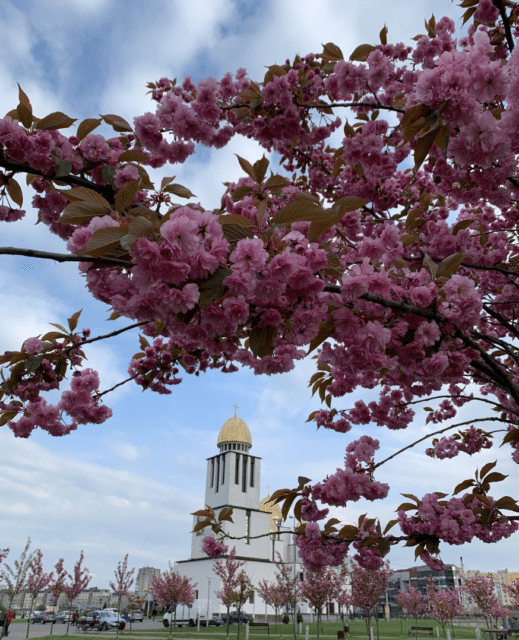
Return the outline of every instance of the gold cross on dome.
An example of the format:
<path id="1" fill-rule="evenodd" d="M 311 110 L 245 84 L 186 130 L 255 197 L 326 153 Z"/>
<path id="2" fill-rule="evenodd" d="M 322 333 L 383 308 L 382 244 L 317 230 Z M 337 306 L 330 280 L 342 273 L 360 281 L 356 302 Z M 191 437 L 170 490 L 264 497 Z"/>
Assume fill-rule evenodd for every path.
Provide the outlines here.
<path id="1" fill-rule="evenodd" d="M 238 405 L 236 404 L 234 405 L 235 411 L 235 417 L 237 417 L 237 411 Z"/>

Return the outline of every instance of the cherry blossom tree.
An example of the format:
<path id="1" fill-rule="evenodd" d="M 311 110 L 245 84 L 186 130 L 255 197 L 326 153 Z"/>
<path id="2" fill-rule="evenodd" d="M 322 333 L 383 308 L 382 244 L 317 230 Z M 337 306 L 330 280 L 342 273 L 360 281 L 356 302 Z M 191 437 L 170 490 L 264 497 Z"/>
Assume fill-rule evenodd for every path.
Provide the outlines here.
<path id="1" fill-rule="evenodd" d="M 127 603 L 127 608 L 130 613 L 134 612 L 138 610 L 143 610 L 146 604 L 146 599 L 140 596 L 135 593 L 126 593 Z M 131 614 L 130 619 L 130 632 L 132 629 L 132 621 L 133 617 Z"/>
<path id="2" fill-rule="evenodd" d="M 66 582 L 63 583 L 62 591 L 67 597 L 69 602 L 69 606 L 72 606 L 73 601 L 85 590 L 90 582 L 92 577 L 89 573 L 87 568 L 82 567 L 84 556 L 83 551 L 81 551 L 79 559 L 75 564 L 73 574 L 67 573 Z M 67 622 L 67 627 L 66 632 L 68 635 L 70 623 L 70 618 Z"/>
<path id="3" fill-rule="evenodd" d="M 422 593 L 417 589 L 410 585 L 407 592 L 400 590 L 396 597 L 397 604 L 400 610 L 404 609 L 415 618 L 415 624 L 416 626 L 419 614 L 423 612 L 425 608 L 425 602 Z"/>
<path id="4" fill-rule="evenodd" d="M 240 636 L 240 615 L 244 605 L 254 594 L 254 587 L 249 577 L 243 569 L 237 574 L 237 585 L 234 594 L 234 603 L 236 607 L 238 616 L 238 624 L 237 639 L 239 640 Z"/>
<path id="5" fill-rule="evenodd" d="M 295 571 L 295 566 L 284 562 L 278 551 L 275 562 L 276 570 L 275 577 L 278 585 L 285 598 L 287 605 L 289 605 L 293 613 L 293 626 L 294 640 L 296 640 L 296 626 L 297 622 L 296 613 L 299 590 L 301 582 L 300 578 Z"/>
<path id="6" fill-rule="evenodd" d="M 499 603 L 495 594 L 495 582 L 493 577 L 490 573 L 485 576 L 478 572 L 473 576 L 465 578 L 463 585 L 464 590 L 472 597 L 476 605 L 486 618 L 487 625 L 491 626 L 494 624 L 493 619 L 495 620 L 495 624 L 497 624 L 497 619 L 507 615 L 507 610 Z"/>
<path id="7" fill-rule="evenodd" d="M 511 602 L 513 608 L 519 609 L 519 580 L 517 580 L 512 583 L 504 586 L 510 598 Z"/>
<path id="8" fill-rule="evenodd" d="M 428 609 L 431 616 L 441 624 L 443 636 L 445 637 L 445 626 L 447 622 L 451 621 L 454 616 L 463 613 L 463 608 L 460 600 L 458 588 L 446 589 L 440 589 L 436 588 L 433 578 L 429 578 L 427 582 L 427 587 Z"/>
<path id="9" fill-rule="evenodd" d="M 43 554 L 38 548 L 34 553 L 31 561 L 27 578 L 25 589 L 31 596 L 30 607 L 30 613 L 32 613 L 34 601 L 41 591 L 47 587 L 52 580 L 52 573 L 48 574 L 43 571 L 42 560 Z M 30 618 L 30 614 L 29 616 L 26 632 L 26 638 L 29 638 Z"/>
<path id="10" fill-rule="evenodd" d="M 313 607 L 317 614 L 317 637 L 319 640 L 319 634 L 322 629 L 322 608 L 335 599 L 340 587 L 337 571 L 327 567 L 314 572 L 307 572 L 305 576 L 305 580 L 300 583 L 299 594 L 301 599 L 305 601 Z"/>
<path id="11" fill-rule="evenodd" d="M 109 583 L 111 589 L 118 599 L 118 619 L 120 615 L 121 605 L 122 598 L 127 596 L 130 589 L 134 582 L 133 574 L 134 574 L 136 568 L 128 569 L 128 554 L 126 554 L 122 562 L 119 562 L 117 568 L 114 572 L 115 582 L 111 581 Z M 119 628 L 117 628 L 117 635 L 119 631 Z"/>
<path id="12" fill-rule="evenodd" d="M 265 603 L 273 608 L 275 613 L 275 624 L 278 625 L 278 614 L 280 609 L 288 604 L 288 601 L 286 591 L 278 582 L 269 583 L 265 580 L 261 580 L 255 589 Z"/>
<path id="13" fill-rule="evenodd" d="M 327 517 L 329 507 L 344 507 L 361 499 L 384 500 L 390 490 L 379 469 L 391 458 L 430 440 L 425 454 L 439 460 L 461 454 L 475 455 L 497 444 L 506 444 L 514 462 L 519 463 L 518 256 L 517 252 L 519 116 L 518 4 L 512 0 L 464 0 L 464 34 L 458 37 L 452 18 L 428 19 L 425 33 L 406 43 L 391 44 L 384 26 L 377 44 L 361 44 L 345 56 L 338 44 L 326 43 L 321 51 L 268 66 L 263 78 L 249 79 L 245 70 L 195 82 L 162 78 L 149 84 L 153 106 L 130 123 L 111 113 L 79 122 L 59 111 L 42 116 L 21 87 L 18 104 L 0 122 L 1 221 L 14 224 L 28 214 L 19 180 L 31 186 L 38 219 L 67 244 L 62 254 L 32 248 L 2 247 L 0 253 L 76 262 L 90 294 L 106 305 L 112 319 L 129 318 L 130 324 L 101 336 L 91 336 L 88 328 L 78 329 L 79 313 L 0 357 L 4 377 L 0 419 L 18 437 L 28 437 L 38 427 L 60 437 L 84 424 L 105 422 L 111 415 L 97 372 L 84 366 L 83 345 L 127 331 L 140 331 L 139 350 L 130 360 L 127 381 L 164 395 L 186 376 L 215 368 L 227 374 L 247 366 L 257 374 L 281 374 L 310 354 L 317 356 L 310 385 L 324 405 L 308 417 L 320 427 L 347 434 L 353 428 L 416 429 L 414 442 L 388 458 L 375 460 L 380 442 L 367 434 L 347 442 L 344 464 L 320 482 L 301 477 L 298 487 L 274 493 L 274 498 L 303 515 L 296 541 L 308 571 L 342 563 L 351 547 L 363 568 L 379 568 L 391 546 L 405 540 L 431 568 L 441 568 L 440 543 L 497 542 L 517 532 L 517 499 L 495 490 L 504 476 L 489 463 L 453 487 L 450 498 L 432 486 L 424 496 L 413 496 L 397 510 L 401 536 L 374 519 L 339 527 Z M 238 135 L 263 147 L 253 159 L 237 158 L 244 175 L 215 196 L 213 209 L 205 210 L 186 186 L 175 183 L 167 166 L 186 162 L 199 144 L 219 150 Z M 351 392 L 377 388 L 377 399 L 348 401 Z M 153 184 L 147 170 L 164 167 L 164 178 Z M 103 122 L 115 131 L 108 139 L 95 132 Z M 207 520 L 217 534 L 222 523 L 209 514 Z M 54 405 L 47 396 L 61 394 Z M 422 435 L 424 408 L 427 433 Z"/>
<path id="14" fill-rule="evenodd" d="M 49 590 L 52 595 L 56 600 L 57 603 L 59 603 L 59 599 L 63 591 L 64 584 L 67 577 L 67 572 L 64 566 L 64 559 L 62 558 L 58 560 L 55 566 L 55 573 L 51 573 L 51 580 L 49 583 Z M 50 635 L 52 635 L 53 629 L 52 624 L 50 630 Z"/>
<path id="15" fill-rule="evenodd" d="M 378 611 L 375 609 L 378 605 L 383 594 L 388 587 L 390 578 L 392 574 L 388 562 L 378 569 L 365 569 L 359 565 L 354 565 L 351 574 L 351 604 L 362 609 L 366 622 L 367 635 L 370 636 L 370 624 L 372 612 L 374 611 L 377 631 L 377 638 L 379 637 L 378 628 Z"/>
<path id="16" fill-rule="evenodd" d="M 236 548 L 234 547 L 224 560 L 218 560 L 213 563 L 213 569 L 216 574 L 221 580 L 221 585 L 220 589 L 216 591 L 216 594 L 226 608 L 227 617 L 226 624 L 227 639 L 229 637 L 230 617 L 230 608 L 235 604 L 236 600 L 237 591 L 239 584 L 239 569 L 246 563 L 236 560 Z"/>
<path id="17" fill-rule="evenodd" d="M 174 626 L 176 625 L 176 610 L 178 605 L 183 605 L 188 607 L 192 607 L 195 597 L 195 593 L 194 589 L 196 585 L 192 583 L 190 579 L 174 571 L 170 563 L 169 570 L 161 576 L 152 575 L 152 592 L 154 600 L 157 600 L 161 606 L 167 607 L 173 615 L 173 621 L 169 626 L 170 637 Z"/>
<path id="18" fill-rule="evenodd" d="M 15 560 L 12 567 L 4 562 L 0 574 L 1 580 L 6 583 L 6 590 L 9 597 L 9 602 L 8 609 L 12 609 L 12 604 L 15 596 L 22 592 L 26 588 L 27 582 L 27 575 L 30 569 L 34 552 L 29 552 L 31 541 L 29 537 L 19 559 Z M 7 555 L 4 550 L 3 560 Z"/>

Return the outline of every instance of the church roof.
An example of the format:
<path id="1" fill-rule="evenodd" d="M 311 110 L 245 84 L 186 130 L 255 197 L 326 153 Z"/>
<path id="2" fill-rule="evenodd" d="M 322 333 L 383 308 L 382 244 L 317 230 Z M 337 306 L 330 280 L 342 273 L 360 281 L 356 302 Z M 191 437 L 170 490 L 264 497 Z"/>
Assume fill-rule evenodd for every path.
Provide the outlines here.
<path id="1" fill-rule="evenodd" d="M 246 423 L 242 419 L 235 415 L 226 421 L 220 430 L 217 441 L 218 445 L 229 442 L 237 442 L 247 444 L 252 447 L 252 440 L 250 431 Z"/>

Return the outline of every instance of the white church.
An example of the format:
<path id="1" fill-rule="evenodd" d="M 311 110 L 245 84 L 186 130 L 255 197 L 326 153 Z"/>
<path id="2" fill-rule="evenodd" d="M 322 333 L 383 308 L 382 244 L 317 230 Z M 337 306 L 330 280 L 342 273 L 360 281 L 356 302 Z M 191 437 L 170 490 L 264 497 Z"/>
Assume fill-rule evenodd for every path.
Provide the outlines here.
<path id="1" fill-rule="evenodd" d="M 302 579 L 304 570 L 288 527 L 282 525 L 280 506 L 268 502 L 270 495 L 260 499 L 261 477 L 261 458 L 251 455 L 252 440 L 250 430 L 244 421 L 235 414 L 221 428 L 216 442 L 220 452 L 208 459 L 205 495 L 205 504 L 213 508 L 216 513 L 227 507 L 233 507 L 232 522 L 224 522 L 224 532 L 242 539 L 225 541 L 229 548 L 236 547 L 236 559 L 246 562 L 241 569 L 245 570 L 253 585 L 257 586 L 261 580 L 275 582 L 276 568 L 273 561 L 279 553 L 283 561 L 291 567 L 292 575 L 299 575 Z M 207 527 L 201 531 L 192 534 L 191 559 L 177 562 L 173 568 L 179 573 L 190 578 L 196 585 L 197 599 L 193 607 L 200 615 L 224 613 L 225 608 L 215 594 L 221 588 L 220 579 L 213 571 L 213 561 L 201 549 L 203 537 L 212 533 Z M 266 605 L 256 591 L 252 598 L 244 605 L 243 610 L 262 619 L 263 615 L 274 614 L 274 610 Z M 298 608 L 303 614 L 310 610 L 305 603 L 298 603 Z M 253 537 L 270 531 L 270 535 L 258 538 Z"/>

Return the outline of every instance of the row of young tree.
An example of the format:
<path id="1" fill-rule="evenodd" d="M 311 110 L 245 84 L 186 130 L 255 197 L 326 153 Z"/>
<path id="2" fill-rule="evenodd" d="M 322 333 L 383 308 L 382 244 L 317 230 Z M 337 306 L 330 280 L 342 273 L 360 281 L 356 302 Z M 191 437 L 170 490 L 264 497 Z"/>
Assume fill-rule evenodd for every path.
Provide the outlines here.
<path id="1" fill-rule="evenodd" d="M 303 580 L 294 574 L 291 566 L 283 562 L 279 554 L 276 563 L 276 573 L 274 582 L 262 580 L 254 587 L 246 572 L 241 568 L 245 563 L 236 559 L 236 552 L 234 547 L 226 558 L 214 562 L 214 571 L 220 577 L 222 588 L 215 593 L 227 610 L 227 638 L 229 634 L 230 608 L 235 606 L 239 616 L 243 607 L 255 590 L 265 603 L 274 609 L 276 625 L 280 613 L 285 607 L 296 613 L 298 602 L 307 602 L 317 615 L 317 638 L 322 630 L 321 614 L 330 602 L 337 602 L 341 614 L 343 606 L 347 610 L 360 609 L 365 617 L 368 634 L 373 614 L 376 622 L 378 638 L 378 607 L 384 593 L 390 585 L 392 574 L 388 562 L 376 570 L 367 569 L 355 564 L 349 572 L 345 564 L 338 570 L 328 567 L 306 572 Z M 399 610 L 415 617 L 415 625 L 419 616 L 425 613 L 437 620 L 445 631 L 445 626 L 454 616 L 464 613 L 460 587 L 438 590 L 433 579 L 428 579 L 426 595 L 411 585 L 407 591 L 400 590 L 395 598 Z M 494 591 L 494 581 L 491 574 L 483 575 L 478 573 L 464 580 L 463 591 L 473 599 L 476 606 L 486 618 L 489 625 L 496 624 L 499 617 L 506 617 L 509 611 L 497 601 Z M 162 577 L 153 577 L 154 596 L 163 606 L 172 606 L 175 613 L 178 605 L 192 606 L 195 599 L 195 587 L 189 579 L 177 573 L 170 567 L 170 571 Z M 514 608 L 519 608 L 519 580 L 510 585 L 505 585 Z"/>
<path id="2" fill-rule="evenodd" d="M 87 589 L 92 577 L 87 568 L 83 567 L 84 555 L 82 550 L 71 574 L 64 568 L 64 559 L 60 558 L 50 573 L 44 571 L 42 562 L 43 554 L 40 549 L 30 551 L 31 539 L 29 538 L 19 558 L 10 565 L 4 561 L 10 551 L 7 549 L 0 550 L 0 585 L 6 589 L 9 600 L 8 609 L 12 609 L 15 597 L 20 594 L 29 594 L 30 598 L 26 638 L 28 638 L 32 613 L 35 601 L 44 589 L 48 590 L 57 604 L 62 593 L 66 596 L 69 608 L 73 606 L 74 601 Z M 134 581 L 133 576 L 135 569 L 128 569 L 128 553 L 119 564 L 114 572 L 115 580 L 109 583 L 111 589 L 118 599 L 118 611 L 120 611 L 122 598 L 126 596 L 128 609 L 134 610 L 142 607 L 143 599 L 129 592 Z M 70 622 L 69 618 L 66 631 L 68 634 Z M 52 624 L 49 632 L 52 636 Z"/>

